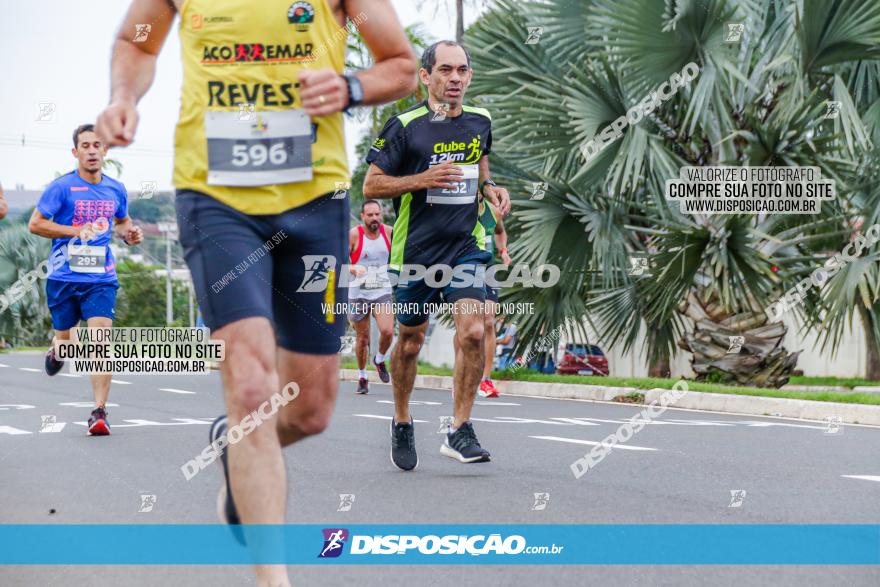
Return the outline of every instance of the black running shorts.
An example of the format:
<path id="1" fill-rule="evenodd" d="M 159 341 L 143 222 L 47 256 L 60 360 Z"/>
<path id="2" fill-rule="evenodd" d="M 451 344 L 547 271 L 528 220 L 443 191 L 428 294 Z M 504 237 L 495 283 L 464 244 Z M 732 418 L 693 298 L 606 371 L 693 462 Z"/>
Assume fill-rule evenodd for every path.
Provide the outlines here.
<path id="1" fill-rule="evenodd" d="M 338 287 L 340 263 L 348 259 L 349 198 L 333 199 L 332 194 L 327 194 L 296 208 L 274 215 L 247 215 L 202 193 L 180 189 L 176 196 L 177 221 L 186 261 L 191 272 L 199 305 L 206 325 L 213 331 L 248 317 L 266 317 L 274 326 L 278 345 L 290 351 L 320 355 L 337 354 L 346 324 L 345 316 L 334 315 L 332 306 L 337 302 L 347 300 L 347 290 Z"/>

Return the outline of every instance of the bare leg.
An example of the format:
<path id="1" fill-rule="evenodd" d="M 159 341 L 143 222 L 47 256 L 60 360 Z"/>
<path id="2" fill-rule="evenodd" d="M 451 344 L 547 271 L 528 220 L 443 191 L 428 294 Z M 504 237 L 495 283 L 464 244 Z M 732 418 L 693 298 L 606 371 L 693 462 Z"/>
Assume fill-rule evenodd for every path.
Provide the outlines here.
<path id="1" fill-rule="evenodd" d="M 498 308 L 498 304 L 487 299 L 486 304 L 486 310 L 484 322 L 484 337 L 485 351 L 483 374 L 484 379 L 490 377 L 493 367 L 496 344 L 496 335 L 494 323 Z"/>
<path id="2" fill-rule="evenodd" d="M 105 407 L 109 394 L 111 383 L 112 373 L 100 373 L 90 375 L 96 409 Z M 112 327 L 112 319 L 105 317 L 92 317 L 87 320 L 87 326 L 90 328 L 108 328 Z"/>
<path id="3" fill-rule="evenodd" d="M 281 409 L 277 426 L 281 446 L 287 446 L 309 436 L 319 434 L 324 431 L 329 424 L 335 405 L 339 379 L 339 355 L 310 355 L 278 349 L 278 366 L 281 388 L 292 382 L 296 383 L 300 391 L 296 399 Z"/>
<path id="4" fill-rule="evenodd" d="M 356 343 L 355 350 L 356 358 L 359 370 L 366 369 L 369 353 L 370 336 L 369 327 L 370 321 L 368 315 L 359 321 L 352 322 L 356 335 Z"/>
<path id="5" fill-rule="evenodd" d="M 276 426 L 278 415 L 274 414 L 239 441 L 227 447 L 230 483 L 237 510 L 243 524 L 285 524 L 285 517 L 287 485 L 285 467 Z M 224 385 L 229 429 L 239 424 L 244 417 L 282 389 L 276 368 L 275 332 L 267 319 L 254 317 L 236 321 L 216 331 L 213 338 L 225 341 L 225 361 L 221 362 L 221 372 Z M 258 585 L 290 586 L 285 565 L 255 565 Z"/>
<path id="6" fill-rule="evenodd" d="M 467 313 L 460 309 L 463 305 L 470 304 L 483 306 L 482 302 L 472 299 L 464 299 L 455 302 L 456 310 L 454 317 L 458 347 L 454 369 L 454 421 L 453 426 L 457 428 L 469 420 L 481 374 L 483 370 L 484 352 L 484 320 L 483 313 Z"/>
<path id="7" fill-rule="evenodd" d="M 409 402 L 417 372 L 417 359 L 423 343 L 428 325 L 428 321 L 417 326 L 410 326 L 400 325 L 398 341 L 392 353 L 391 364 L 392 386 L 395 404 L 395 422 L 410 422 Z"/>
<path id="8" fill-rule="evenodd" d="M 382 309 L 375 309 L 373 313 L 379 332 L 379 353 L 385 355 L 393 342 L 394 316 L 390 310 L 390 305 L 383 305 Z M 388 306 L 387 311 L 384 306 Z"/>

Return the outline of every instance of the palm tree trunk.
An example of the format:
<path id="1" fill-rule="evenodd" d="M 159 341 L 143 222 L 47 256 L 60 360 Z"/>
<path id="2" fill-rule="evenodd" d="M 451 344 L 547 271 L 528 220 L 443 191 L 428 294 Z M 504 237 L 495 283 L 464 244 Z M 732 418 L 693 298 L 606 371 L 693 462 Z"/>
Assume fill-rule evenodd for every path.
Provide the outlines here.
<path id="1" fill-rule="evenodd" d="M 649 377 L 664 378 L 669 378 L 671 373 L 670 362 L 669 357 L 664 357 L 664 358 L 653 361 L 649 364 L 648 375 Z"/>
<path id="2" fill-rule="evenodd" d="M 460 44 L 462 42 L 464 33 L 463 10 L 464 10 L 463 3 L 464 0 L 456 0 L 457 21 L 456 34 L 456 41 Z"/>
<path id="3" fill-rule="evenodd" d="M 860 302 L 857 306 L 861 315 L 866 345 L 866 371 L 865 375 L 866 379 L 873 381 L 880 381 L 880 342 L 877 338 L 875 330 L 877 325 L 873 321 L 872 316 Z"/>

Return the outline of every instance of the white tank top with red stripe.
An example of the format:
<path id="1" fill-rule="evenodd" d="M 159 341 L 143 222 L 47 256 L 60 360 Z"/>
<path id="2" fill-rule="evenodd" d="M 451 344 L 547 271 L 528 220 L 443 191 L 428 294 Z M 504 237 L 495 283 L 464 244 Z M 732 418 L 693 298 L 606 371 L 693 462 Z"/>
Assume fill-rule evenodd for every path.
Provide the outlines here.
<path id="1" fill-rule="evenodd" d="M 366 268 L 367 272 L 363 277 L 352 279 L 352 283 L 349 287 L 349 300 L 375 300 L 391 293 L 391 284 L 387 272 L 391 245 L 384 226 L 380 224 L 378 237 L 374 239 L 369 238 L 366 234 L 363 224 L 357 226 L 358 232 L 358 244 L 351 256 L 351 263 Z"/>

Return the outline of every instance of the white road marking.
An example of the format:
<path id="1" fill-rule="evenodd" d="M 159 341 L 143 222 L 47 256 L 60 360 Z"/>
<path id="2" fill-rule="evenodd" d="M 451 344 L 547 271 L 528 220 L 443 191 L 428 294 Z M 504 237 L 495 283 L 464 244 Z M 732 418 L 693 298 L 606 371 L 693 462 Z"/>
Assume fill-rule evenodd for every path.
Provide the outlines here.
<path id="1" fill-rule="evenodd" d="M 517 403 L 508 402 L 486 401 L 477 401 L 473 402 L 477 405 L 494 406 L 521 406 L 521 404 Z"/>
<path id="2" fill-rule="evenodd" d="M 122 421 L 129 424 L 112 424 L 111 428 L 131 427 L 154 426 L 174 426 L 197 425 L 210 425 L 210 423 L 204 419 L 184 418 L 173 418 L 174 422 L 158 422 L 141 419 L 127 419 Z M 87 426 L 87 422 L 74 422 L 75 425 Z"/>
<path id="3" fill-rule="evenodd" d="M 117 384 L 128 385 L 133 383 L 125 381 L 119 380 L 111 379 L 111 382 Z"/>
<path id="4" fill-rule="evenodd" d="M 193 395 L 197 393 L 195 392 L 189 391 L 172 388 L 160 388 L 161 391 L 165 391 L 173 393 L 182 394 L 191 394 Z"/>
<path id="5" fill-rule="evenodd" d="M 19 367 L 19 370 L 30 372 L 35 372 L 39 373 L 43 371 L 39 369 L 31 368 Z"/>
<path id="6" fill-rule="evenodd" d="M 80 408 L 93 408 L 95 403 L 89 402 L 63 402 L 58 404 L 60 406 L 66 406 Z M 119 407 L 119 404 L 111 403 L 107 402 L 104 407 Z"/>
<path id="7" fill-rule="evenodd" d="M 650 420 L 645 423 L 649 425 L 660 425 L 683 426 L 711 426 L 730 427 L 735 426 L 735 423 L 728 423 L 708 421 L 692 420 L 674 420 L 670 421 L 666 420 Z"/>
<path id="8" fill-rule="evenodd" d="M 777 426 L 782 427 L 801 428 L 821 430 L 824 430 L 828 428 L 828 424 L 816 426 L 801 424 L 793 424 L 781 422 L 748 421 L 737 421 L 736 424 L 741 424 L 750 427 L 770 427 Z M 850 424 L 843 423 L 844 427 Z"/>
<path id="9" fill-rule="evenodd" d="M 387 416 L 368 414 L 353 414 L 354 416 L 361 417 L 379 419 L 387 420 L 391 420 L 392 418 L 391 416 Z M 419 420 L 414 418 L 413 422 L 420 423 L 427 423 L 428 421 Z"/>
<path id="10" fill-rule="evenodd" d="M 0 368 L 8 368 L 11 366 L 9 365 L 0 363 Z"/>
<path id="11" fill-rule="evenodd" d="M 566 426 L 572 425 L 568 423 L 549 420 L 534 419 L 506 416 L 500 416 L 493 418 L 478 418 L 472 417 L 471 421 L 487 422 L 492 423 L 503 423 L 526 424 L 546 424 Z"/>
<path id="12" fill-rule="evenodd" d="M 880 482 L 880 476 L 862 475 L 843 475 L 840 477 L 847 478 L 872 481 Z"/>
<path id="13" fill-rule="evenodd" d="M 621 425 L 628 420 L 601 419 L 600 418 L 584 417 L 579 417 L 578 420 L 583 420 L 591 422 L 609 423 Z"/>
<path id="14" fill-rule="evenodd" d="M 562 418 L 554 417 L 553 420 L 557 420 L 568 424 L 586 426 L 598 426 L 599 424 L 592 422 L 586 421 L 586 419 L 578 418 Z"/>
<path id="15" fill-rule="evenodd" d="M 0 411 L 14 410 L 34 409 L 36 406 L 25 404 L 0 404 Z"/>
<path id="16" fill-rule="evenodd" d="M 63 422 L 57 422 L 52 424 L 44 426 L 38 433 L 58 433 L 62 431 L 67 424 Z"/>
<path id="17" fill-rule="evenodd" d="M 667 411 L 674 411 L 697 414 L 711 414 L 729 417 L 761 417 L 769 419 L 797 422 L 815 422 L 815 420 L 783 416 L 757 416 L 753 414 L 732 411 L 728 412 L 723 411 L 699 409 L 685 408 L 667 406 Z M 541 400 L 584 403 L 601 404 L 618 407 L 616 408 L 631 406 L 643 406 L 640 404 L 626 404 L 618 402 L 590 399 L 570 398 L 538 396 L 525 394 L 505 392 L 505 396 L 520 398 L 527 398 Z M 866 424 L 844 423 L 848 427 L 856 427 L 867 428 L 877 430 L 879 426 L 872 424 Z M 828 423 L 818 422 L 823 425 L 819 429 L 825 429 Z"/>
<path id="18" fill-rule="evenodd" d="M 436 402 L 420 400 L 413 400 L 409 402 L 409 405 L 420 405 L 433 406 L 437 406 L 444 405 L 440 402 Z M 377 403 L 390 404 L 394 404 L 394 402 L 390 400 L 377 400 L 376 399 Z"/>
<path id="19" fill-rule="evenodd" d="M 76 378 L 81 378 L 82 376 L 78 374 L 61 373 L 57 374 L 63 377 Z"/>
<path id="20" fill-rule="evenodd" d="M 590 441 L 578 439 L 550 436 L 530 436 L 530 438 L 540 439 L 561 442 L 586 445 L 597 446 L 601 444 L 601 442 Z M 622 449 L 622 450 L 645 451 L 657 451 L 658 449 L 618 443 L 611 448 L 611 450 Z"/>
<path id="21" fill-rule="evenodd" d="M 31 432 L 19 429 L 9 426 L 0 426 L 0 434 L 21 435 L 32 434 Z"/>

